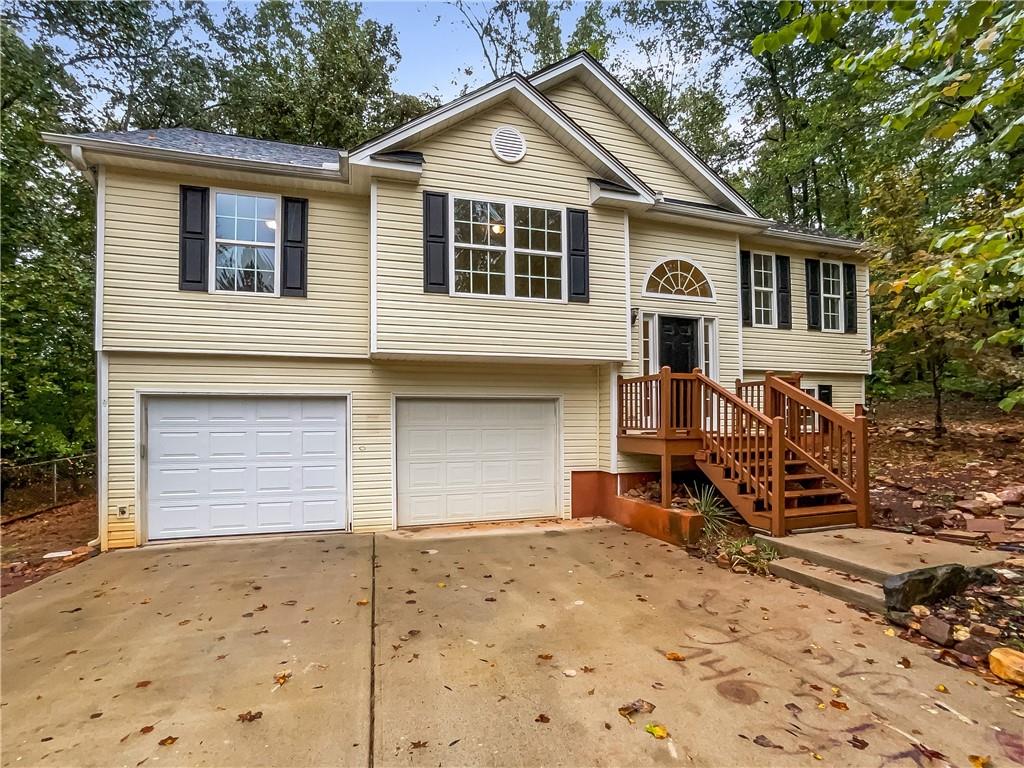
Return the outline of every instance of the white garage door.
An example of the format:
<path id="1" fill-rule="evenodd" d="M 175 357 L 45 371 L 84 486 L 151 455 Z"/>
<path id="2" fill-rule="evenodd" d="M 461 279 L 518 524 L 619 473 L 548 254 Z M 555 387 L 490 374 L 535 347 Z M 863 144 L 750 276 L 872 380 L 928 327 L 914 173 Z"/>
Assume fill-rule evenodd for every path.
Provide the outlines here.
<path id="1" fill-rule="evenodd" d="M 397 493 L 399 526 L 557 516 L 557 490 L 556 403 L 544 400 L 437 400 L 401 399 L 397 401 Z"/>
<path id="2" fill-rule="evenodd" d="M 152 540 L 255 533 L 339 529 L 347 526 L 345 401 L 341 398 L 229 397 L 162 397 L 147 401 L 147 475 L 146 506 L 148 538 Z"/>

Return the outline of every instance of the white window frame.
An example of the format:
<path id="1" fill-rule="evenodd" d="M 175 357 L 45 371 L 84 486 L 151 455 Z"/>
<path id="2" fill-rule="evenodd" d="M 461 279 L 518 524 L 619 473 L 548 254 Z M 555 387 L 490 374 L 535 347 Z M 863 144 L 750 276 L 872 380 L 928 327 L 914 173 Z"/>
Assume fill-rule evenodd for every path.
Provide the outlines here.
<path id="1" fill-rule="evenodd" d="M 845 333 L 845 284 L 843 262 L 831 260 L 822 260 L 819 278 L 819 293 L 822 332 L 833 333 Z M 825 324 L 825 265 L 834 265 L 838 270 L 839 294 L 828 294 L 828 298 L 838 298 L 838 328 L 827 328 Z"/>
<path id="2" fill-rule="evenodd" d="M 750 260 L 751 316 L 752 327 L 769 328 L 777 328 L 778 319 L 777 304 L 777 286 L 776 254 L 772 252 L 752 251 Z M 755 257 L 764 257 L 768 259 L 772 278 L 772 289 L 758 288 L 755 281 Z M 771 317 L 771 323 L 761 323 L 757 321 L 757 304 L 756 300 L 758 292 L 770 294 L 769 308 Z"/>
<path id="3" fill-rule="evenodd" d="M 554 304 L 568 304 L 567 269 L 567 207 L 540 202 L 511 198 L 494 197 L 486 194 L 474 193 L 449 192 L 448 220 L 449 234 L 448 261 L 449 295 L 455 297 L 479 299 L 508 300 Z M 505 275 L 505 294 L 482 294 L 455 291 L 455 203 L 457 199 L 493 204 L 504 205 L 506 214 Z M 561 297 L 556 299 L 515 296 L 515 252 L 552 257 L 555 253 L 514 248 L 514 210 L 516 206 L 534 208 L 558 212 L 561 218 Z M 460 246 L 498 252 L 501 247 L 464 245 Z"/>
<path id="4" fill-rule="evenodd" d="M 224 188 L 211 188 L 209 204 L 209 220 L 210 242 L 208 256 L 208 292 L 212 294 L 266 298 L 280 297 L 281 271 L 282 209 L 282 196 L 248 190 Z M 216 254 L 218 242 L 243 246 L 264 248 L 268 247 L 268 243 L 231 240 L 218 240 L 216 233 L 216 202 L 218 194 L 233 194 L 274 200 L 275 205 L 274 272 L 274 291 L 270 293 L 218 289 L 216 285 Z"/>
<path id="5" fill-rule="evenodd" d="M 797 387 L 806 394 L 813 398 L 814 400 L 819 401 L 819 384 L 816 382 L 809 382 L 802 379 Z M 810 421 L 804 421 L 803 427 L 808 427 L 815 433 L 818 429 L 818 417 L 817 413 L 812 411 L 809 415 Z M 809 414 L 805 414 L 806 419 Z"/>
<path id="6" fill-rule="evenodd" d="M 641 296 L 645 298 L 661 299 L 671 301 L 717 303 L 717 295 L 714 283 L 708 273 L 698 261 L 692 258 L 684 256 L 667 256 L 658 260 L 645 272 L 642 283 Z M 660 266 L 674 261 L 678 261 L 688 264 L 701 273 L 707 283 L 711 295 L 707 297 L 658 293 L 648 291 L 648 285 L 653 274 Z"/>
<path id="7" fill-rule="evenodd" d="M 709 316 L 689 315 L 670 312 L 657 313 L 651 312 L 642 312 L 639 321 L 640 337 L 639 351 L 641 375 L 653 375 L 660 370 L 659 352 L 660 348 L 660 317 L 664 316 L 689 320 L 696 320 L 698 324 L 698 338 L 699 366 L 707 377 L 718 381 L 718 335 L 717 318 Z M 705 359 L 705 334 L 710 330 L 710 360 Z M 645 334 L 649 334 L 648 355 L 644 356 L 643 343 Z"/>

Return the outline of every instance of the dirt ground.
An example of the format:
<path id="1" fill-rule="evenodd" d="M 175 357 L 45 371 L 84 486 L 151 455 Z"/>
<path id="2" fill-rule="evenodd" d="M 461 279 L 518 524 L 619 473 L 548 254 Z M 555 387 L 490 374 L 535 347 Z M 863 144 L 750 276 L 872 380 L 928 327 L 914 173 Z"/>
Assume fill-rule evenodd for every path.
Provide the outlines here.
<path id="1" fill-rule="evenodd" d="M 4 525 L 0 542 L 3 569 L 0 584 L 0 593 L 5 595 L 74 564 L 66 563 L 59 559 L 43 561 L 43 556 L 50 552 L 70 550 L 84 545 L 98 536 L 96 500 L 92 498 L 67 505 Z M 9 566 L 19 562 L 26 562 L 30 565 L 24 570 L 16 573 Z"/>
<path id="2" fill-rule="evenodd" d="M 872 500 L 876 524 L 891 526 L 911 524 L 934 514 L 947 511 L 956 500 L 974 498 L 979 491 L 997 492 L 1009 486 L 1024 484 L 1024 413 L 1004 413 L 995 404 L 961 400 L 950 403 L 946 411 L 947 434 L 940 439 L 935 438 L 932 428 L 933 406 L 930 400 L 904 400 L 877 403 L 871 436 Z"/>

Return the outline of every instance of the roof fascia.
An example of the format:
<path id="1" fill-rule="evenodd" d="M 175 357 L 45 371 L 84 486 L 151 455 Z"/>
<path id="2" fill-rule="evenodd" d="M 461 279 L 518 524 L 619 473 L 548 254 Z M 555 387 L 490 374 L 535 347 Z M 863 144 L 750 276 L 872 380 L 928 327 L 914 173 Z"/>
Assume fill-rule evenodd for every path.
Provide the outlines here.
<path id="1" fill-rule="evenodd" d="M 584 54 L 579 54 L 529 77 L 531 84 L 539 86 L 552 81 L 559 82 L 570 76 L 578 68 L 582 68 L 629 109 L 632 114 L 670 146 L 683 161 L 686 167 L 692 169 L 708 185 L 730 202 L 743 214 L 755 218 L 761 218 L 756 210 L 722 179 L 698 156 L 658 121 L 616 80 L 599 65 Z"/>
<path id="2" fill-rule="evenodd" d="M 56 147 L 69 157 L 84 150 L 91 150 L 110 155 L 185 163 L 209 167 L 257 172 L 274 175 L 311 178 L 348 183 L 349 162 L 347 155 L 339 150 L 339 162 L 336 168 L 317 168 L 267 161 L 243 159 L 211 154 L 144 146 L 106 139 L 87 138 L 73 135 L 43 132 L 41 136 L 44 142 Z"/>

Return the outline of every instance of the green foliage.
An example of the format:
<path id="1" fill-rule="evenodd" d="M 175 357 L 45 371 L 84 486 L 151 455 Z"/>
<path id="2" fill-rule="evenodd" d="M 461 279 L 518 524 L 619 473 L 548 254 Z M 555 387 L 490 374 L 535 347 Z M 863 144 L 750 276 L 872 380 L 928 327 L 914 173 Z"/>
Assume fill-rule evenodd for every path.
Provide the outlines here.
<path id="1" fill-rule="evenodd" d="M 733 539 L 723 542 L 721 549 L 728 557 L 732 567 L 745 566 L 750 572 L 765 576 L 769 574 L 768 564 L 779 556 L 770 545 L 752 537 Z"/>
<path id="2" fill-rule="evenodd" d="M 701 487 L 698 491 L 690 493 L 692 507 L 702 515 L 703 521 L 702 536 L 710 540 L 717 541 L 727 533 L 730 509 L 721 498 L 714 486 L 707 484 Z"/>

